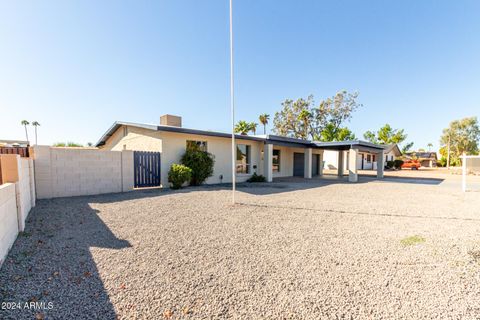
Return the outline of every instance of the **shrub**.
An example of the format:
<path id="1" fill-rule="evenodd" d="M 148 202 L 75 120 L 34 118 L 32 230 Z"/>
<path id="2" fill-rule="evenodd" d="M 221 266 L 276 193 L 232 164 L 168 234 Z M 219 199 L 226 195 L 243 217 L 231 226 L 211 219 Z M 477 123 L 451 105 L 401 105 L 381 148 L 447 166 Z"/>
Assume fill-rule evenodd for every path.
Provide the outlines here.
<path id="1" fill-rule="evenodd" d="M 387 169 L 391 169 L 394 168 L 394 161 L 387 161 L 386 166 Z"/>
<path id="2" fill-rule="evenodd" d="M 168 180 L 172 185 L 172 189 L 177 189 L 181 188 L 183 184 L 191 179 L 192 171 L 189 167 L 179 164 L 172 164 L 168 174 Z"/>
<path id="3" fill-rule="evenodd" d="M 196 149 L 189 149 L 184 154 L 181 159 L 181 163 L 186 166 L 190 168 L 192 172 L 190 180 L 190 185 L 199 185 L 203 183 L 207 178 L 213 175 L 213 169 L 215 161 L 213 155 L 207 152 Z"/>
<path id="4" fill-rule="evenodd" d="M 397 159 L 395 160 L 394 161 L 394 168 L 397 169 L 401 169 L 402 164 L 403 166 L 404 161 L 402 160 Z"/>
<path id="5" fill-rule="evenodd" d="M 255 173 L 246 181 L 249 182 L 266 182 L 266 178 L 262 175 L 258 175 Z"/>

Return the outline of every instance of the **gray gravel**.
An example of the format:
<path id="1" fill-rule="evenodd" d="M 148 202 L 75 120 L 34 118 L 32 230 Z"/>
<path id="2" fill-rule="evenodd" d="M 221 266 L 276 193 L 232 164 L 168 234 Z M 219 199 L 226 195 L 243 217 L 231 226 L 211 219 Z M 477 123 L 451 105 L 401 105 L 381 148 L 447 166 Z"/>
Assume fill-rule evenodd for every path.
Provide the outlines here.
<path id="1" fill-rule="evenodd" d="M 217 187 L 190 188 L 180 191 L 155 191 L 40 201 L 29 217 L 26 233 L 18 239 L 0 272 L 0 301 L 24 301 L 53 302 L 51 310 L 0 310 L 1 319 L 30 319 L 35 316 L 54 319 L 116 319 L 200 318 L 337 319 L 352 318 L 417 319 L 480 318 L 480 193 L 463 194 L 439 183 L 413 183 L 409 180 L 377 181 L 361 177 L 359 185 L 315 180 L 309 183 L 297 180 L 239 188 L 238 199 L 241 204 L 230 206 L 230 191 Z M 426 242 L 408 246 L 402 245 L 401 240 L 414 234 L 424 238 Z"/>

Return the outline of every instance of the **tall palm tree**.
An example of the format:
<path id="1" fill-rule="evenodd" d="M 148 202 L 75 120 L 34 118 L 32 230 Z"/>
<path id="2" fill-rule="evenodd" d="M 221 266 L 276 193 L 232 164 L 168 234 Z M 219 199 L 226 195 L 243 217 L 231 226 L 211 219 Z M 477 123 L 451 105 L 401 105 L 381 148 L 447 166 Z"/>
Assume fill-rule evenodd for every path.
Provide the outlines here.
<path id="1" fill-rule="evenodd" d="M 247 135 L 247 133 L 251 130 L 250 125 L 250 124 L 243 120 L 239 120 L 235 127 L 235 133 L 239 133 L 242 135 Z"/>
<path id="2" fill-rule="evenodd" d="M 310 125 L 310 119 L 312 115 L 310 111 L 307 109 L 303 109 L 300 113 L 298 117 L 298 120 L 302 123 L 303 131 L 301 139 L 307 139 L 308 137 Z"/>
<path id="3" fill-rule="evenodd" d="M 23 125 L 25 129 L 26 138 L 27 142 L 27 144 L 29 144 L 28 140 L 29 142 L 28 136 L 27 125 L 31 124 L 26 120 L 22 120 L 21 123 L 21 125 Z"/>
<path id="4" fill-rule="evenodd" d="M 256 132 L 256 131 L 258 124 L 254 122 L 251 122 L 249 123 L 250 131 L 252 131 L 255 136 Z"/>
<path id="5" fill-rule="evenodd" d="M 427 144 L 428 150 L 430 153 L 432 146 L 433 148 L 433 144 L 431 143 L 429 143 Z"/>
<path id="6" fill-rule="evenodd" d="M 32 124 L 34 126 L 35 130 L 35 145 L 39 144 L 37 142 L 37 127 L 40 126 L 40 123 L 36 121 L 33 121 Z"/>
<path id="7" fill-rule="evenodd" d="M 264 134 L 266 134 L 266 125 L 268 124 L 270 116 L 269 114 L 264 113 L 259 116 L 259 121 L 264 127 Z"/>

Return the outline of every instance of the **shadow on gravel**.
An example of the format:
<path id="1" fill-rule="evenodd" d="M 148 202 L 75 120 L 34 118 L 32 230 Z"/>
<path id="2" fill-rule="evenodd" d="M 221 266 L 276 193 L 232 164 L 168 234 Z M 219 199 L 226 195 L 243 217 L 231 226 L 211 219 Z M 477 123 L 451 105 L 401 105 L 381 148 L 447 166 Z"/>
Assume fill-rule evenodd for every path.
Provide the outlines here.
<path id="1" fill-rule="evenodd" d="M 40 200 L 30 214 L 26 224 L 27 228 L 18 238 L 0 270 L 0 302 L 16 302 L 0 310 L 0 319 L 83 319 L 116 319 L 116 314 L 99 274 L 97 266 L 90 251 L 92 246 L 111 250 L 106 252 L 114 258 L 116 251 L 131 247 L 129 242 L 117 238 L 97 215 L 98 212 L 90 207 L 91 197 L 77 197 L 48 200 Z"/>

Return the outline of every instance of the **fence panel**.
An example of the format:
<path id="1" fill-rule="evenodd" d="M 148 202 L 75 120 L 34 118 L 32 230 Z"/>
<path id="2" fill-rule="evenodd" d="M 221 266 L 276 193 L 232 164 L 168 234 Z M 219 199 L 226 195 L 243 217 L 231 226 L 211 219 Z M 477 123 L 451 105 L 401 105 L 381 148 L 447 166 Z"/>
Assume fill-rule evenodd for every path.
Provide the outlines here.
<path id="1" fill-rule="evenodd" d="M 158 152 L 134 151 L 134 188 L 151 187 L 155 187 L 160 186 L 160 170 L 161 154 Z"/>

